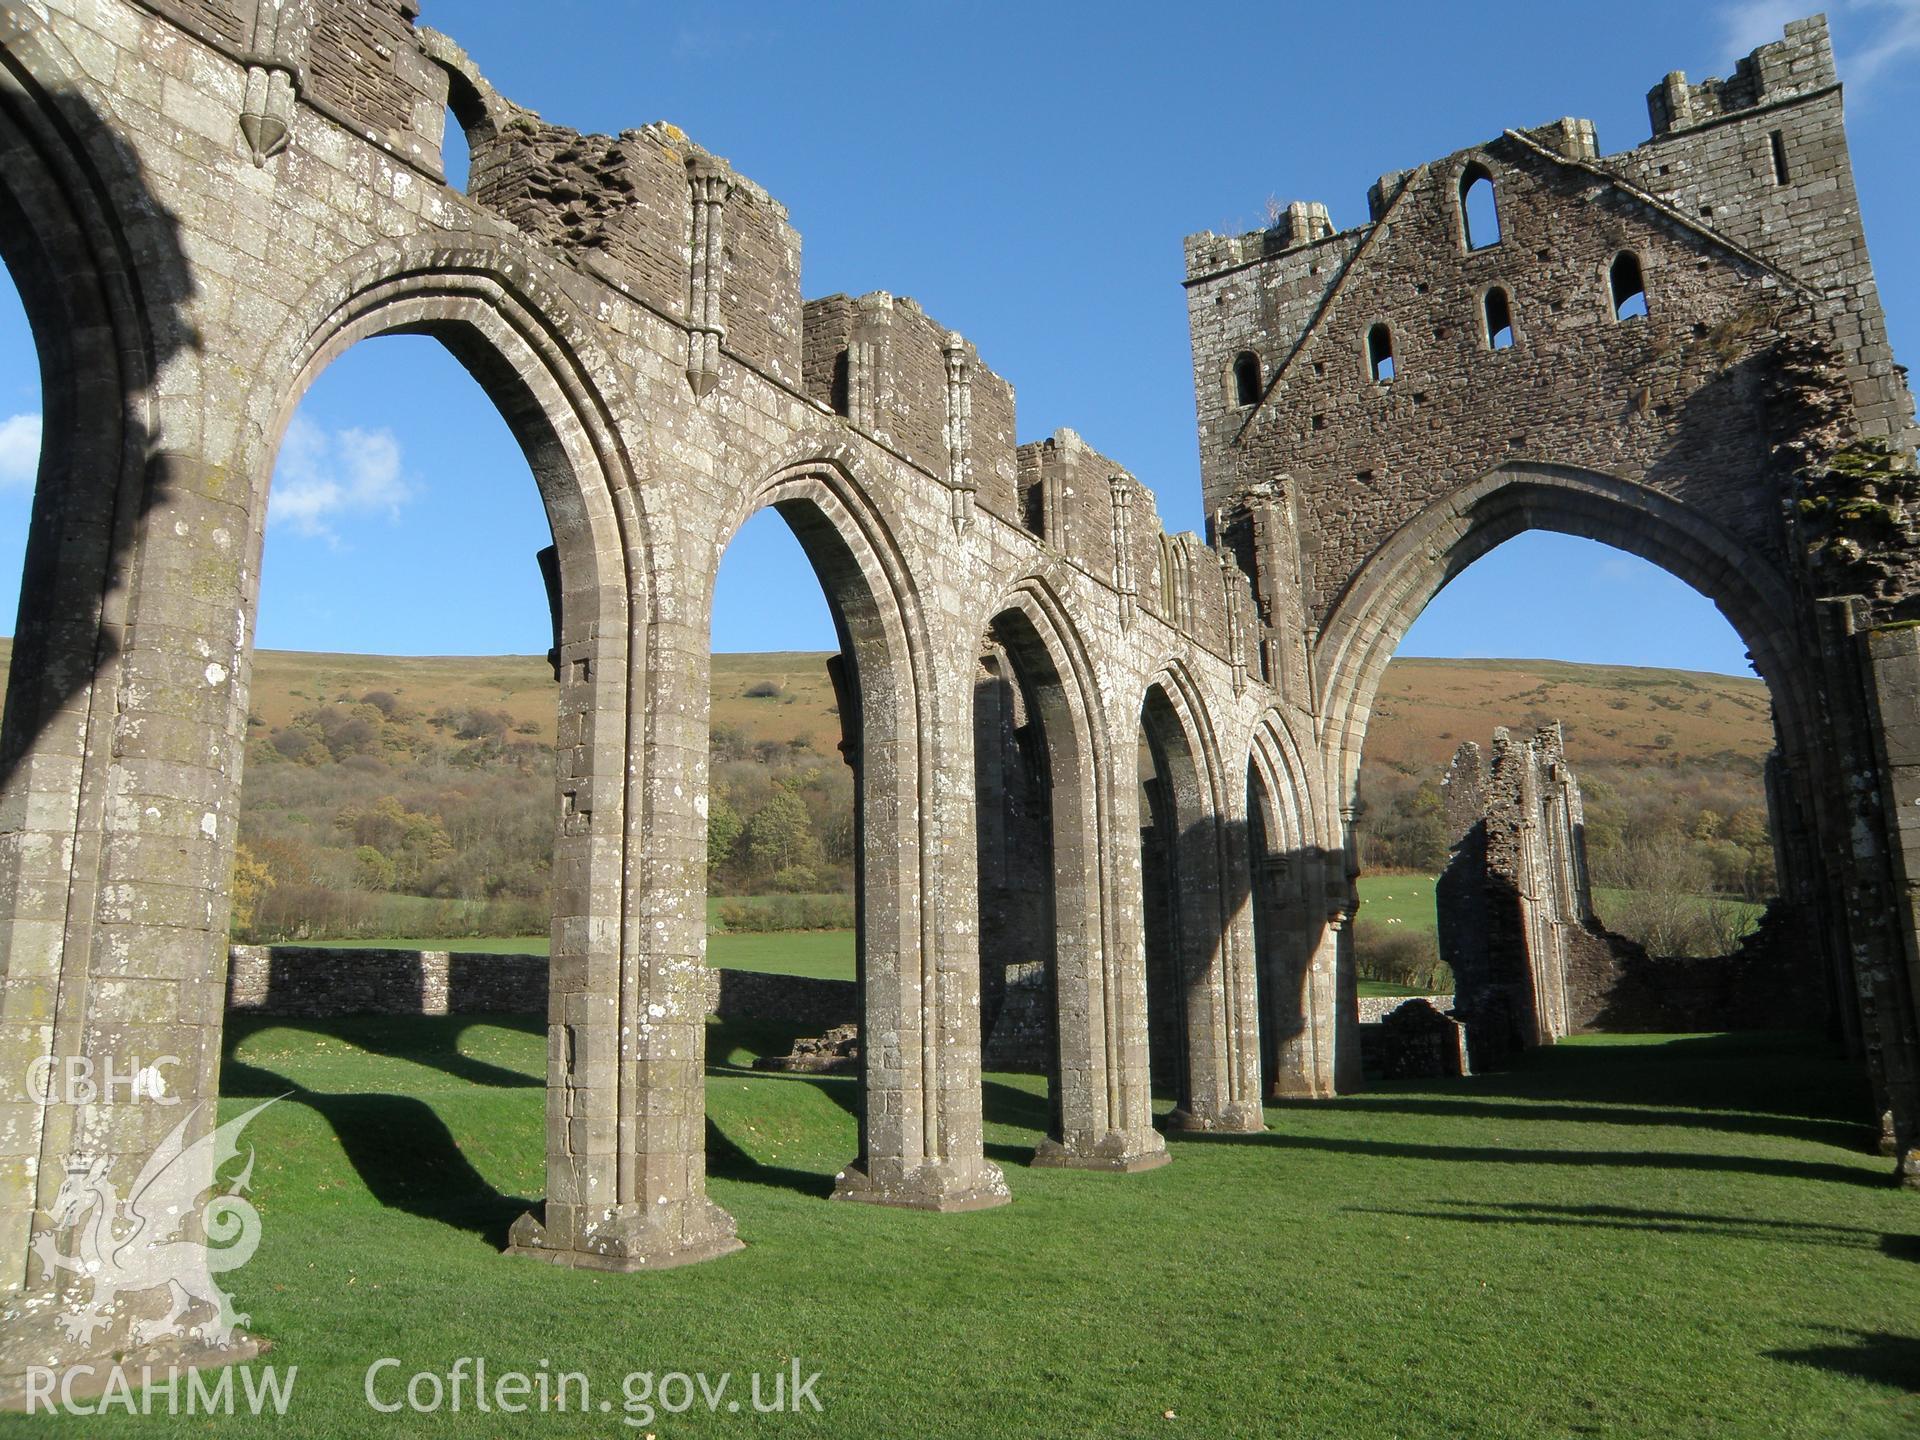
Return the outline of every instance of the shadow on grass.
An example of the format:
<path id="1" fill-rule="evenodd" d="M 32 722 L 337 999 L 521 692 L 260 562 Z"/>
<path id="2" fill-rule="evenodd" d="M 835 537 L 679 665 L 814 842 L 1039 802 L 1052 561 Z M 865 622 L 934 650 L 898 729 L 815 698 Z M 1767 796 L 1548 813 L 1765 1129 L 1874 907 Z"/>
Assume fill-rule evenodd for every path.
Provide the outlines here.
<path id="1" fill-rule="evenodd" d="M 1429 1094 L 1436 1098 L 1471 1098 L 1490 1093 L 1511 1100 L 1575 1101 L 1584 1106 L 1628 1105 L 1658 1109 L 1684 1109 L 1835 1122 L 1851 1133 L 1872 1113 L 1864 1074 L 1830 1040 L 1797 1032 L 1732 1032 L 1698 1036 L 1594 1036 L 1522 1053 L 1502 1069 L 1465 1080 L 1431 1084 L 1391 1084 L 1372 1087 L 1376 1097 Z"/>
<path id="2" fill-rule="evenodd" d="M 772 1165 L 752 1157 L 718 1128 L 711 1116 L 706 1120 L 706 1146 L 708 1177 L 785 1189 L 813 1198 L 829 1198 L 833 1192 L 836 1178 L 831 1174 Z"/>
<path id="3" fill-rule="evenodd" d="M 1690 1128 L 1733 1134 L 1769 1136 L 1827 1144 L 1858 1153 L 1866 1153 L 1877 1134 L 1866 1122 L 1735 1113 L 1694 1108 L 1655 1108 L 1631 1105 L 1581 1105 L 1544 1100 L 1536 1103 L 1483 1100 L 1457 1092 L 1449 1098 L 1427 1098 L 1418 1094 L 1365 1095 L 1342 1098 L 1341 1108 L 1351 1112 L 1481 1120 L 1510 1120 Z M 1322 1100 L 1267 1101 L 1267 1109 L 1283 1113 L 1326 1106 Z"/>
<path id="4" fill-rule="evenodd" d="M 1912 1394 L 1920 1394 L 1920 1340 L 1890 1333 L 1828 1328 L 1824 1333 L 1844 1338 L 1844 1342 L 1792 1350 L 1776 1350 L 1765 1352 L 1769 1358 L 1816 1368 Z"/>
<path id="5" fill-rule="evenodd" d="M 322 1117 L 334 1131 L 348 1160 L 375 1200 L 384 1206 L 473 1233 L 503 1249 L 512 1222 L 538 1202 L 505 1195 L 494 1187 L 466 1159 L 444 1121 L 430 1103 L 412 1096 L 389 1094 L 327 1094 L 307 1090 L 282 1075 L 228 1056 L 223 1073 L 224 1092 L 231 1096 L 285 1096 L 286 1103 L 303 1105 Z"/>
<path id="6" fill-rule="evenodd" d="M 483 1025 L 539 1036 L 547 1029 L 544 1017 L 510 1014 L 477 1013 L 457 1016 L 350 1016 L 322 1018 L 266 1016 L 228 1017 L 225 1041 L 227 1066 L 234 1067 L 233 1048 L 260 1031 L 279 1028 L 330 1038 L 377 1056 L 436 1069 L 456 1080 L 488 1088 L 545 1088 L 545 1075 L 535 1075 L 463 1054 L 459 1046 L 468 1029 Z"/>
<path id="7" fill-rule="evenodd" d="M 1264 1146 L 1277 1149 L 1315 1151 L 1383 1160 L 1423 1160 L 1475 1165 L 1511 1165 L 1601 1167 L 1731 1173 L 1886 1188 L 1891 1182 L 1887 1174 L 1835 1163 L 1691 1152 L 1525 1148 L 1312 1137 L 1270 1131 L 1251 1134 L 1186 1132 L 1170 1139 L 1189 1144 Z"/>
<path id="8" fill-rule="evenodd" d="M 1406 1218 L 1489 1225 L 1609 1229 L 1633 1232 L 1707 1236 L 1852 1249 L 1877 1249 L 1890 1258 L 1920 1260 L 1920 1236 L 1882 1232 L 1873 1228 L 1690 1212 L 1601 1205 L 1559 1205 L 1528 1203 L 1492 1203 L 1442 1200 L 1433 1208 L 1352 1207 L 1353 1212 Z"/>

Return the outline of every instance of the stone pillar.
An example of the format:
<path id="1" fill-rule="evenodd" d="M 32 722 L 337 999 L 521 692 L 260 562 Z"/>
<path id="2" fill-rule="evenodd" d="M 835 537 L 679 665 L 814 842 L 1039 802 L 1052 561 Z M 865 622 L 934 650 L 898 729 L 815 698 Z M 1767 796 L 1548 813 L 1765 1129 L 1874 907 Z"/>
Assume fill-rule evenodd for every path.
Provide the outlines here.
<path id="1" fill-rule="evenodd" d="M 1359 908 L 1357 842 L 1358 807 L 1351 805 L 1340 808 L 1342 845 L 1337 864 L 1327 866 L 1325 877 L 1325 898 L 1334 952 L 1335 1084 L 1339 1093 L 1356 1093 L 1364 1087 L 1359 1031 L 1356 958 L 1354 954 L 1353 920 Z"/>
<path id="2" fill-rule="evenodd" d="M 1920 1040 L 1916 1036 L 1915 996 L 1920 994 L 1920 629 L 1909 623 L 1873 629 L 1862 636 L 1877 754 L 1890 883 L 1886 923 L 1898 945 L 1888 947 L 1885 963 L 1860 967 L 1859 978 L 1862 1007 L 1878 1024 L 1877 1049 L 1899 1179 L 1904 1185 L 1920 1189 Z"/>
<path id="3" fill-rule="evenodd" d="M 1138 845 L 1125 842 L 1137 833 L 1137 816 L 1108 817 L 1105 833 L 1095 792 L 1114 778 L 1094 774 L 1091 759 L 1051 746 L 1053 778 L 1052 815 L 1059 1097 L 1058 1128 L 1037 1149 L 1033 1164 L 1128 1172 L 1157 1168 L 1168 1160 L 1164 1142 L 1152 1125 L 1144 1023 L 1145 976 L 1140 947 Z M 1130 777 L 1114 788 L 1137 804 L 1138 787 Z"/>
<path id="4" fill-rule="evenodd" d="M 145 527 L 116 531 L 111 492 L 97 514 L 65 516 L 58 485 L 39 487 L 29 548 L 29 583 L 8 706 L 0 805 L 0 945 L 4 945 L 4 1023 L 0 1030 L 0 1121 L 4 1126 L 4 1168 L 0 1170 L 0 1253 L 7 1269 L 0 1323 L 0 1399 L 16 1394 L 27 1365 L 216 1363 L 257 1353 L 228 1312 L 207 1339 L 166 1322 L 166 1289 L 113 1286 L 122 1264 L 86 1238 L 174 1144 L 163 1205 L 148 1191 L 143 1226 L 120 1220 L 115 1238 L 166 1241 L 214 1202 L 216 1118 L 228 923 L 251 638 L 234 617 L 247 615 L 251 481 L 224 461 L 168 450 L 146 461 L 129 493 L 146 500 Z M 251 1204 L 220 1202 L 245 1239 L 259 1230 Z M 31 582 L 55 549 L 63 565 L 46 592 Z M 52 435 L 49 455 L 86 450 L 86 437 Z"/>
<path id="5" fill-rule="evenodd" d="M 1225 868 L 1222 889 L 1224 927 L 1219 947 L 1225 1043 L 1223 1098 L 1217 1129 L 1248 1133 L 1266 1128 L 1262 1104 L 1258 989 L 1254 915 L 1257 899 L 1247 815 L 1235 813 L 1222 826 L 1222 862 Z M 1238 790 L 1245 808 L 1245 786 Z"/>
<path id="6" fill-rule="evenodd" d="M 1005 1204 L 1011 1197 L 999 1168 L 985 1157 L 981 1097 L 977 865 L 973 786 L 939 784 L 935 775 L 974 773 L 971 673 L 961 670 L 950 690 L 922 709 L 909 677 L 888 673 L 896 661 L 855 635 L 855 659 L 844 674 L 860 720 L 859 768 L 860 913 L 864 1110 L 860 1153 L 836 1176 L 835 1199 L 941 1211 L 973 1210 Z"/>
<path id="7" fill-rule="evenodd" d="M 632 627 L 625 676 L 601 678 L 649 700 L 653 717 L 641 755 L 626 755 L 626 726 L 593 737 L 605 753 L 574 762 L 561 749 L 561 828 L 556 853 L 556 919 L 549 1020 L 548 1191 L 543 1208 L 514 1222 L 508 1250 L 568 1266 L 625 1271 L 661 1269 L 724 1255 L 741 1248 L 731 1216 L 707 1199 L 705 1187 L 705 811 L 710 662 L 704 628 L 663 620 L 653 628 L 653 675 L 645 624 Z M 565 864 L 568 852 L 598 843 L 627 858 L 625 875 L 578 864 Z M 563 708 L 562 739 L 587 739 Z M 566 708 L 592 703 L 589 692 L 562 692 Z M 591 666 L 575 683 L 591 686 Z M 631 602 L 644 615 L 643 595 Z"/>

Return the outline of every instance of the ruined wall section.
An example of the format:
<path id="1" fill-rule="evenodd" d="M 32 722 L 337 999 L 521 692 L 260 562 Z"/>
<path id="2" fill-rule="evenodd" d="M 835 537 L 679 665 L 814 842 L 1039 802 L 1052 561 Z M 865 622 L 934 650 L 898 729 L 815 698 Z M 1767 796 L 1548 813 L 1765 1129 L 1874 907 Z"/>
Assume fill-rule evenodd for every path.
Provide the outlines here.
<path id="1" fill-rule="evenodd" d="M 430 149 L 437 164 L 446 95 L 444 78 L 422 54 L 412 27 L 421 7 L 416 0 L 354 0 L 350 3 L 315 5 L 306 60 L 306 76 L 314 98 L 356 122 L 365 131 L 404 155 Z"/>
<path id="2" fill-rule="evenodd" d="M 1232 485 L 1234 440 L 1255 413 L 1255 402 L 1241 399 L 1234 361 L 1243 353 L 1255 356 L 1259 389 L 1263 391 L 1289 366 L 1301 342 L 1369 233 L 1366 229 L 1334 233 L 1325 205 L 1294 203 L 1277 226 L 1240 236 L 1195 235 L 1186 240 L 1187 297 L 1193 344 L 1194 378 L 1204 482 L 1209 510 L 1219 505 Z"/>
<path id="3" fill-rule="evenodd" d="M 1783 40 L 1761 47 L 1739 63 L 1732 78 L 1689 84 L 1680 72 L 1671 74 L 1647 96 L 1654 136 L 1648 143 L 1605 162 L 1663 201 L 1796 276 L 1811 280 L 1823 291 L 1818 307 L 1840 353 L 1862 435 L 1897 439 L 1911 428 L 1914 402 L 1895 364 L 1868 255 L 1844 131 L 1842 97 L 1824 16 L 1788 23 Z"/>
<path id="4" fill-rule="evenodd" d="M 694 208 L 688 163 L 713 159 L 671 124 L 658 123 L 612 136 L 579 133 L 522 111 L 474 147 L 470 198 L 514 224 L 529 237 L 573 258 L 669 318 L 688 320 L 694 237 Z M 727 169 L 721 219 L 719 313 L 725 349 L 786 384 L 802 382 L 800 239 L 784 208 L 758 187 Z"/>
<path id="5" fill-rule="evenodd" d="M 1448 821 L 1454 835 L 1452 856 L 1435 892 L 1442 956 L 1455 971 L 1457 1009 L 1467 1025 L 1476 1063 L 1492 1063 L 1515 1049 L 1548 1044 L 1567 1034 L 1594 1008 L 1585 992 L 1611 983 L 1611 950 L 1592 913 L 1584 849 L 1583 810 L 1579 786 L 1566 762 L 1560 727 L 1555 722 L 1520 740 L 1503 727 L 1495 731 L 1488 765 L 1483 769 L 1478 747 L 1468 742 L 1459 749 L 1444 781 Z"/>
<path id="6" fill-rule="evenodd" d="M 1292 224 L 1236 240 L 1204 235 L 1188 240 L 1189 298 L 1206 501 L 1215 510 L 1249 488 L 1287 474 L 1297 490 L 1303 606 L 1318 625 L 1375 546 L 1423 507 L 1509 461 L 1560 462 L 1635 478 L 1698 508 L 1761 556 L 1785 558 L 1777 493 L 1755 479 L 1773 473 L 1765 397 L 1781 334 L 1825 336 L 1837 347 L 1867 434 L 1898 432 L 1910 426 L 1911 402 L 1887 351 L 1846 158 L 1824 28 L 1798 25 L 1781 45 L 1756 51 L 1755 74 L 1788 75 L 1758 109 L 1673 128 L 1628 155 L 1600 158 L 1590 123 L 1564 120 L 1385 178 L 1372 191 L 1370 224 L 1321 239 Z M 1468 248 L 1461 191 L 1473 165 L 1491 175 L 1501 228 L 1497 242 Z M 1616 322 L 1608 269 L 1623 251 L 1639 258 L 1649 313 Z M 1262 401 L 1236 410 L 1233 365 L 1244 348 L 1262 355 Z M 1497 287 L 1512 314 L 1512 347 L 1492 348 L 1486 301 Z M 1391 341 L 1393 378 L 1375 380 L 1367 340 L 1377 324 Z M 1770 136 L 1783 131 L 1791 183 L 1773 183 Z M 1741 88 L 1720 88 L 1720 104 L 1741 100 Z"/>
<path id="7" fill-rule="evenodd" d="M 535 241 L 587 263 L 643 301 L 674 319 L 685 319 L 690 259 L 691 200 L 683 153 L 668 145 L 665 133 L 625 132 L 621 136 L 587 135 L 528 115 L 511 122 L 496 138 L 474 149 L 470 199 L 503 217 Z"/>
<path id="8" fill-rule="evenodd" d="M 1245 438 L 1240 463 L 1251 477 L 1290 473 L 1298 489 L 1303 605 L 1322 624 L 1349 580 L 1379 543 L 1425 506 L 1508 461 L 1535 460 L 1635 475 L 1712 515 L 1760 554 L 1781 553 L 1777 504 L 1753 479 L 1768 467 L 1759 396 L 1764 349 L 1778 331 L 1777 312 L 1793 303 L 1772 275 L 1625 196 L 1606 181 L 1511 139 L 1413 174 Z M 1476 160 L 1492 169 L 1503 221 L 1500 243 L 1468 253 L 1461 237 L 1457 189 L 1464 166 Z M 1640 257 L 1650 314 L 1616 322 L 1608 284 L 1608 268 L 1623 250 Z M 1511 349 L 1490 348 L 1484 306 L 1496 286 L 1506 294 L 1515 336 Z M 1373 379 L 1367 347 L 1375 326 L 1383 326 L 1395 361 L 1392 379 Z M 1589 215 L 1587 226 L 1567 226 L 1569 212 Z"/>
<path id="9" fill-rule="evenodd" d="M 188 29 L 234 45 L 241 45 L 252 26 L 257 0 L 146 0 L 150 7 Z"/>
<path id="10" fill-rule="evenodd" d="M 973 488 L 975 505 L 1011 523 L 1020 523 L 1016 478 L 1014 393 L 1011 384 L 979 360 L 977 349 L 960 334 L 939 324 L 915 300 L 878 291 L 856 298 L 838 294 L 806 302 L 804 309 L 804 383 L 807 394 L 936 475 Z"/>

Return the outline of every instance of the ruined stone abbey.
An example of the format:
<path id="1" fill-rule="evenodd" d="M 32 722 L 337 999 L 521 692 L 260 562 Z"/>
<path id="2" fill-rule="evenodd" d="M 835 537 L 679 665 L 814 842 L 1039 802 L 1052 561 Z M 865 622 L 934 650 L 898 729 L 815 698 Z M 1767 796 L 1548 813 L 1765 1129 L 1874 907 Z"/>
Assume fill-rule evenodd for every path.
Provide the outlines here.
<path id="1" fill-rule="evenodd" d="M 1164 534 L 1150 489 L 1071 431 L 1017 444 L 1013 389 L 957 330 L 886 291 L 802 300 L 799 239 L 777 199 L 671 125 L 580 135 L 498 95 L 453 39 L 417 25 L 414 0 L 10 0 L 0 8 L 0 244 L 42 350 L 46 429 L 0 754 L 0 1233 L 8 1312 L 0 1370 L 129 1348 L 128 1324 L 69 1342 L 47 1321 L 68 1282 L 34 1255 L 69 1165 L 130 1177 L 183 1113 L 136 1094 L 34 1102 L 16 1084 L 37 1058 L 175 1056 L 179 1099 L 217 1095 L 236 821 L 267 489 L 283 428 L 313 377 L 356 341 L 392 331 L 435 335 L 478 379 L 516 434 L 542 493 L 554 548 L 558 745 L 544 1203 L 513 1227 L 511 1250 L 566 1265 L 652 1270 L 726 1254 L 742 1242 L 706 1190 L 703 1078 L 710 597 L 721 552 L 748 516 L 774 506 L 798 535 L 835 610 L 846 758 L 857 776 L 864 1109 L 840 1198 L 945 1211 L 1006 1204 L 1009 1188 L 982 1150 L 982 1047 L 1020 1006 L 1043 1005 L 1055 1122 L 1034 1163 L 1129 1172 L 1166 1163 L 1152 1088 L 1177 1092 L 1173 1127 L 1258 1130 L 1267 1097 L 1328 1097 L 1359 1082 L 1353 963 L 1355 783 L 1376 684 L 1405 629 L 1452 574 L 1524 529 L 1564 530 L 1644 556 L 1712 597 L 1745 640 L 1772 694 L 1778 744 L 1769 789 L 1786 915 L 1812 985 L 1873 1084 L 1890 1165 L 1920 1171 L 1920 554 L 1913 401 L 1890 350 L 1856 203 L 1825 21 L 1799 21 L 1721 80 L 1656 84 L 1647 143 L 1608 155 L 1579 119 L 1514 130 L 1374 183 L 1367 223 L 1336 232 L 1323 205 L 1295 203 L 1268 230 L 1187 240 L 1186 273 L 1208 534 Z M 1531 779 L 1526 871 L 1563 890 L 1485 942 L 1532 947 L 1501 983 L 1517 1044 L 1564 1034 L 1583 907 L 1548 753 L 1514 754 Z M 448 115 L 466 132 L 472 173 L 450 188 L 441 164 Z M 999 963 L 1040 933 L 1040 973 Z"/>

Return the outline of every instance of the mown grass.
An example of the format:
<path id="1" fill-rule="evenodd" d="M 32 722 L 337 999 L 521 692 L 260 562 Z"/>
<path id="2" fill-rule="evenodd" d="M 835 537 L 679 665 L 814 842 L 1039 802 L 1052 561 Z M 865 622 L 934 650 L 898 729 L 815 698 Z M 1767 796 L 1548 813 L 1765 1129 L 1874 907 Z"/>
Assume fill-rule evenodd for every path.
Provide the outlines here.
<path id="1" fill-rule="evenodd" d="M 1581 1039 L 1469 1082 L 1388 1085 L 1338 1101 L 1271 1106 L 1265 1135 L 1172 1139 L 1173 1165 L 1138 1176 L 1029 1169 L 1046 1102 L 1033 1077 L 987 1077 L 988 1145 L 1015 1193 L 1009 1208 L 947 1217 L 830 1203 L 823 1198 L 856 1144 L 853 1080 L 758 1075 L 742 1066 L 790 1037 L 761 1027 L 709 1031 L 708 1129 L 712 1196 L 737 1218 L 746 1251 L 715 1263 L 638 1277 L 563 1271 L 497 1254 L 506 1227 L 543 1189 L 544 1026 L 469 1018 L 230 1023 L 223 1115 L 285 1093 L 248 1131 L 265 1240 L 252 1263 L 229 1277 L 278 1364 L 301 1367 L 287 1417 L 227 1431 L 285 1436 L 512 1434 L 1047 1436 L 1899 1436 L 1920 1430 L 1920 1197 L 1890 1187 L 1887 1162 L 1866 1154 L 1865 1096 L 1823 1044 L 1776 1037 Z M 773 1372 L 797 1355 L 821 1380 L 822 1415 L 774 1420 L 696 1412 L 628 1430 L 611 1414 L 380 1416 L 362 1400 L 366 1366 L 391 1354 L 411 1373 L 482 1355 L 490 1368 L 583 1370 L 615 1405 L 627 1371 Z M 77 1422 L 62 1433 L 221 1434 L 222 1425 L 164 1417 Z"/>
<path id="2" fill-rule="evenodd" d="M 1434 907 L 1435 877 L 1413 874 L 1372 874 L 1359 877 L 1358 886 L 1364 914 L 1373 923 L 1397 922 L 1419 930 L 1434 932 L 1437 923 Z M 1610 912 L 1619 910 L 1629 903 L 1634 892 L 1595 886 L 1593 894 L 1595 907 L 1603 921 Z M 1748 926 L 1758 921 L 1765 906 L 1724 897 L 1691 897 L 1701 906 L 1717 903 L 1731 908 Z"/>

